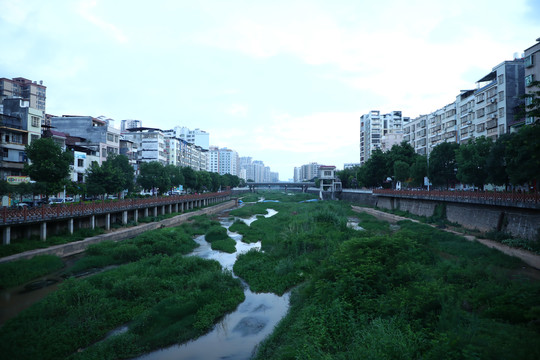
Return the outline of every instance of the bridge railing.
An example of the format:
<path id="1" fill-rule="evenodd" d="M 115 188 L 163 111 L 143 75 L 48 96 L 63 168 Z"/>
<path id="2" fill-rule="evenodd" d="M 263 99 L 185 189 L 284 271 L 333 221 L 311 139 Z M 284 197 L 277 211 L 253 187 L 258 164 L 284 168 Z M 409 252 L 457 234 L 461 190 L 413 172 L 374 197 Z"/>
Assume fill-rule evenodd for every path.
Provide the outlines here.
<path id="1" fill-rule="evenodd" d="M 86 216 L 137 209 L 141 208 L 174 204 L 219 197 L 226 197 L 230 195 L 230 191 L 225 192 L 207 193 L 192 195 L 176 195 L 165 197 L 157 197 L 138 199 L 126 199 L 110 201 L 94 201 L 90 203 L 74 203 L 56 204 L 52 206 L 46 205 L 35 208 L 30 208 L 14 209 L 5 207 L 1 210 L 0 225 L 30 222 L 44 221 L 53 219 L 57 219 Z"/>
<path id="2" fill-rule="evenodd" d="M 411 198 L 422 198 L 432 200 L 439 200 L 459 202 L 470 202 L 494 205 L 510 205 L 514 206 L 535 208 L 540 206 L 540 194 L 536 193 L 496 192 L 453 191 L 448 191 L 432 190 L 428 191 L 424 190 L 404 190 L 382 189 L 374 189 L 373 194 L 378 195 Z"/>

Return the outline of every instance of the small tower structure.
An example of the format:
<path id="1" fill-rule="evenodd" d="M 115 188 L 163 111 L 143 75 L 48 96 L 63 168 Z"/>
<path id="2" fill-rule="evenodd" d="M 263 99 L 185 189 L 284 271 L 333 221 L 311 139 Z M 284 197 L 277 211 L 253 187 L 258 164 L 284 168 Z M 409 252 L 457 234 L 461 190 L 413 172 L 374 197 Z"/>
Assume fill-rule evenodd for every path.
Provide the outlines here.
<path id="1" fill-rule="evenodd" d="M 336 196 L 336 193 L 341 192 L 342 186 L 340 179 L 335 175 L 336 167 L 327 165 L 320 165 L 319 168 L 320 194 L 321 200 L 325 197 L 335 200 Z M 329 196 L 325 196 L 324 194 L 329 194 Z"/>

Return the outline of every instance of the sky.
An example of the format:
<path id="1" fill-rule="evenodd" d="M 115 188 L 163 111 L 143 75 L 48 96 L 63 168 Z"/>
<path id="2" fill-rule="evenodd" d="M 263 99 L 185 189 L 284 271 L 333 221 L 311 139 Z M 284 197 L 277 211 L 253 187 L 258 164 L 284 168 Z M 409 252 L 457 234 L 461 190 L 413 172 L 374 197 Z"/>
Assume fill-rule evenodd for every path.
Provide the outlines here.
<path id="1" fill-rule="evenodd" d="M 211 145 L 234 149 L 239 155 L 261 160 L 284 180 L 292 179 L 294 168 L 311 162 L 343 168 L 344 163 L 359 163 L 359 117 L 373 109 L 386 113 L 397 110 L 412 118 L 429 113 L 453 102 L 461 89 L 474 89 L 478 80 L 503 61 L 519 56 L 540 37 L 540 1 L 536 0 L 383 0 L 371 1 L 275 0 L 269 1 L 247 0 L 152 0 L 0 0 L 0 77 L 23 77 L 42 82 L 47 88 L 47 113 L 59 116 L 64 114 L 112 117 L 118 129 L 122 119 L 139 119 L 147 127 L 166 129 L 181 126 L 208 131 Z"/>

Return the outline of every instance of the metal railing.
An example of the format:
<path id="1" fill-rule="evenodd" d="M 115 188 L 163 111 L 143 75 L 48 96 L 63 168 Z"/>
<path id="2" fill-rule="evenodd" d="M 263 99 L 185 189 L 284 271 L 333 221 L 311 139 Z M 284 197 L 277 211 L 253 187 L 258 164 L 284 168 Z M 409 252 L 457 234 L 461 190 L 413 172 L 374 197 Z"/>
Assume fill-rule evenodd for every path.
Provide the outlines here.
<path id="1" fill-rule="evenodd" d="M 536 193 L 500 192 L 457 191 L 423 190 L 404 190 L 382 189 L 374 189 L 372 194 L 376 195 L 433 200 L 439 200 L 456 202 L 475 203 L 491 205 L 512 206 L 534 208 L 540 207 L 540 194 Z"/>
<path id="2" fill-rule="evenodd" d="M 88 216 L 116 212 L 132 210 L 156 206 L 168 205 L 212 198 L 224 198 L 231 195 L 229 190 L 225 192 L 207 193 L 192 195 L 176 195 L 165 197 L 157 197 L 138 199 L 127 199 L 108 201 L 94 201 L 90 203 L 67 203 L 51 205 L 45 205 L 40 207 L 16 209 L 4 207 L 1 211 L 0 221 L 0 225 L 27 223 L 67 218 Z"/>

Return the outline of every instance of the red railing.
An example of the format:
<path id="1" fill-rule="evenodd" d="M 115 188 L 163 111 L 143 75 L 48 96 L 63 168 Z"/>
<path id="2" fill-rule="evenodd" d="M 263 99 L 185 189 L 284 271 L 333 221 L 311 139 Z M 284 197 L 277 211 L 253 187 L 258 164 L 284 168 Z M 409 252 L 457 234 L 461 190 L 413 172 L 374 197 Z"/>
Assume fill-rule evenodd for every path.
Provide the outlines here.
<path id="1" fill-rule="evenodd" d="M 127 199 L 108 201 L 94 201 L 90 203 L 70 203 L 51 205 L 46 205 L 35 208 L 31 208 L 13 209 L 5 207 L 1 210 L 0 225 L 7 224 L 43 221 L 58 218 L 64 218 L 86 216 L 95 214 L 99 214 L 157 206 L 169 205 L 213 198 L 223 198 L 231 195 L 229 190 L 225 192 L 207 193 L 192 195 L 176 195 L 165 197 L 155 197 L 139 199 Z"/>
<path id="2" fill-rule="evenodd" d="M 537 193 L 500 192 L 486 192 L 464 191 L 447 191 L 433 190 L 429 191 L 423 190 L 403 190 L 381 189 L 374 189 L 373 194 L 401 197 L 418 198 L 423 198 L 433 200 L 443 200 L 461 202 L 469 202 L 498 205 L 506 205 L 510 204 L 516 206 L 530 207 L 534 208 L 540 206 L 540 195 Z"/>

